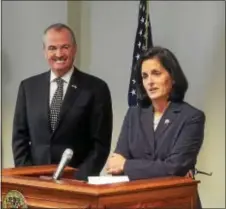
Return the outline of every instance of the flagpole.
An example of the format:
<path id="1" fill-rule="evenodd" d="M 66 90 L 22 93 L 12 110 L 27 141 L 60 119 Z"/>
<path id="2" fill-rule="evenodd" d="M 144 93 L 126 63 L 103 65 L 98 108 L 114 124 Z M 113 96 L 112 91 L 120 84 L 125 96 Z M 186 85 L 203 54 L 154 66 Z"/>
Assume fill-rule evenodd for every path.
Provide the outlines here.
<path id="1" fill-rule="evenodd" d="M 145 44 L 146 50 L 148 46 L 148 35 L 147 37 L 148 29 L 148 23 L 147 25 L 148 21 L 149 7 L 149 1 L 147 0 L 145 0 L 146 6 L 146 18 L 145 31 L 146 35 Z"/>

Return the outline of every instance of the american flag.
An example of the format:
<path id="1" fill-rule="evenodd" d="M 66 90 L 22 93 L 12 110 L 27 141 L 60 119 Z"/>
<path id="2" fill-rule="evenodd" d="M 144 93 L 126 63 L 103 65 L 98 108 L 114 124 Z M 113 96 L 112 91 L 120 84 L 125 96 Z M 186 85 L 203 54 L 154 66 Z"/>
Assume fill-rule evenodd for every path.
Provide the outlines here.
<path id="1" fill-rule="evenodd" d="M 135 41 L 133 54 L 133 58 L 131 72 L 129 88 L 128 93 L 128 105 L 131 106 L 137 106 L 137 101 L 136 82 L 134 72 L 134 67 L 136 63 L 140 56 L 140 54 L 149 48 L 153 46 L 152 39 L 151 27 L 148 9 L 148 1 L 144 0 L 140 0 L 139 5 L 138 25 L 136 35 Z"/>

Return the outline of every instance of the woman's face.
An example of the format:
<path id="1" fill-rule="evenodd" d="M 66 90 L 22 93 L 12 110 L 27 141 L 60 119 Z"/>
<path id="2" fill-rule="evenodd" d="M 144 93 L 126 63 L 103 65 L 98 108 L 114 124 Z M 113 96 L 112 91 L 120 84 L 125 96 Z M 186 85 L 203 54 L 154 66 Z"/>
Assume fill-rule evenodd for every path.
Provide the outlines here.
<path id="1" fill-rule="evenodd" d="M 170 75 L 167 71 L 161 64 L 158 58 L 150 58 L 152 59 L 145 60 L 142 64 L 141 69 L 141 73 L 144 89 L 146 90 L 147 94 L 152 101 L 158 101 L 167 100 L 169 96 L 172 89 L 172 79 Z"/>

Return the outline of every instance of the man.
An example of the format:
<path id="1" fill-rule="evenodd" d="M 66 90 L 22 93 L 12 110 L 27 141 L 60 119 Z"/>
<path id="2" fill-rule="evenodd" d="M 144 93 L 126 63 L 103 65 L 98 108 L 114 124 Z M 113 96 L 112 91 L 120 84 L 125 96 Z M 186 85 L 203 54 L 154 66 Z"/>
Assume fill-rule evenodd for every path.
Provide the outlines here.
<path id="1" fill-rule="evenodd" d="M 75 174 L 75 179 L 87 180 L 88 175 L 98 175 L 104 166 L 110 151 L 112 131 L 112 104 L 110 92 L 106 83 L 98 78 L 84 73 L 78 70 L 73 64 L 76 52 L 76 40 L 73 32 L 68 26 L 59 23 L 50 26 L 44 31 L 43 44 L 44 53 L 50 67 L 50 71 L 28 78 L 21 82 L 18 94 L 13 125 L 13 135 L 12 144 L 15 167 L 24 166 L 54 164 L 58 164 L 65 149 L 70 147 L 74 153 L 69 165 L 79 170 Z"/>

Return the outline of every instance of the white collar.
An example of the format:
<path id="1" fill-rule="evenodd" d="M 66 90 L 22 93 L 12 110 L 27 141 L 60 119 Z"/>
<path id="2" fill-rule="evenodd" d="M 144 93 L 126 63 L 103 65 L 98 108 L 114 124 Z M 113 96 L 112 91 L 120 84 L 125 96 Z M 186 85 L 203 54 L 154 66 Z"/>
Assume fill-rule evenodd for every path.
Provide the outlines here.
<path id="1" fill-rule="evenodd" d="M 72 66 L 72 68 L 65 74 L 61 77 L 64 81 L 64 82 L 69 83 L 71 76 L 74 71 L 74 66 Z M 53 71 L 51 70 L 50 78 L 50 82 L 51 82 L 55 81 L 53 80 L 57 78 L 57 77 Z"/>

